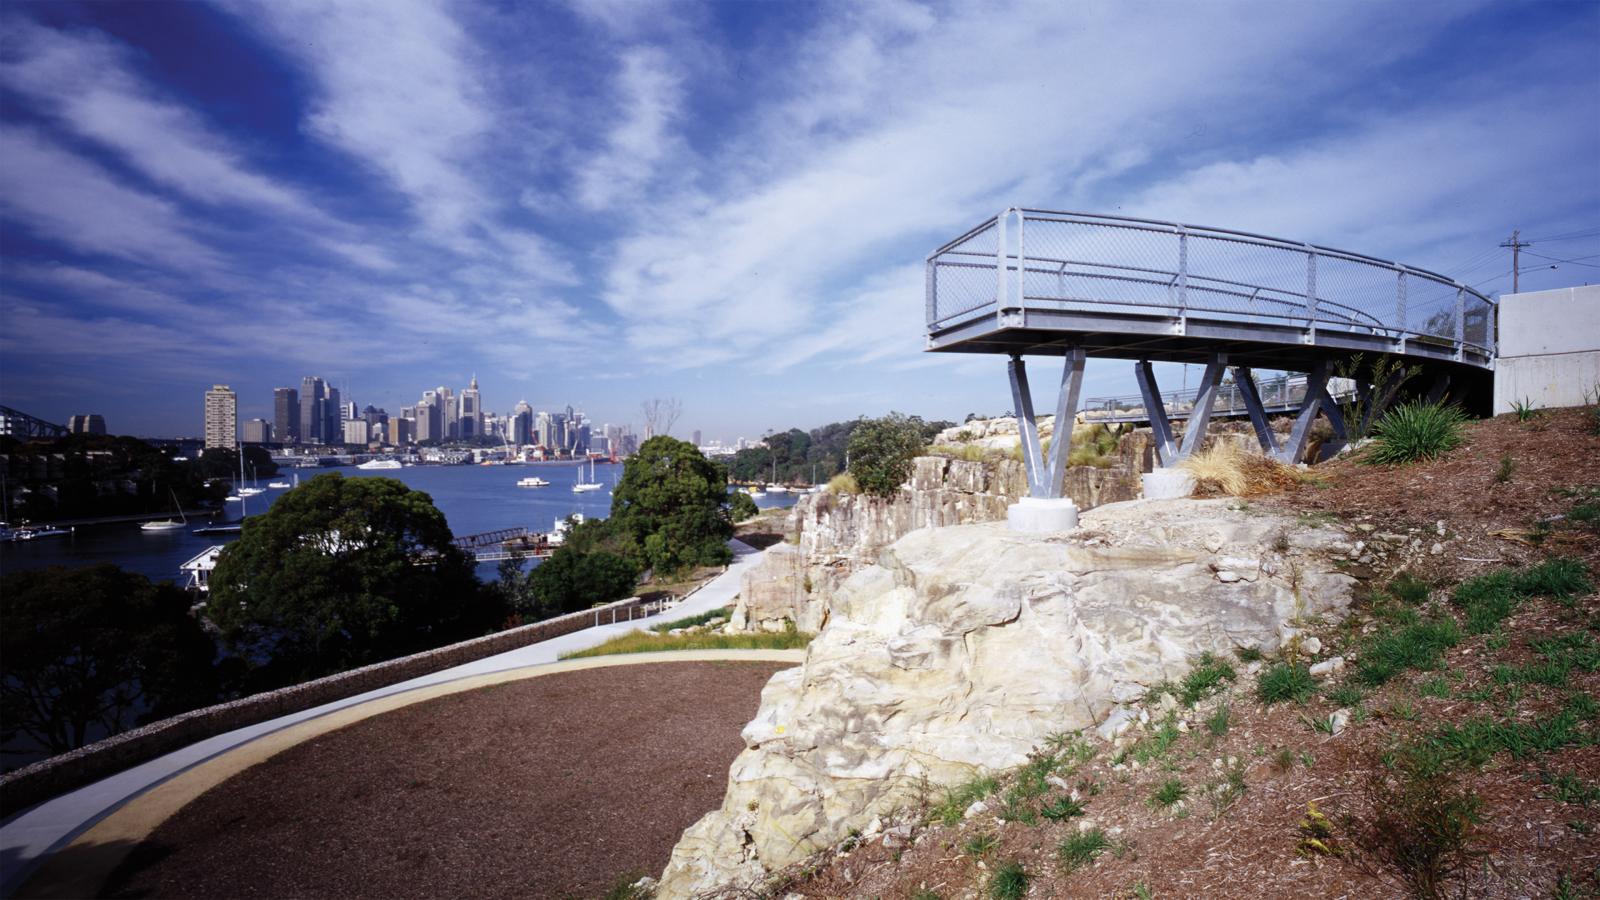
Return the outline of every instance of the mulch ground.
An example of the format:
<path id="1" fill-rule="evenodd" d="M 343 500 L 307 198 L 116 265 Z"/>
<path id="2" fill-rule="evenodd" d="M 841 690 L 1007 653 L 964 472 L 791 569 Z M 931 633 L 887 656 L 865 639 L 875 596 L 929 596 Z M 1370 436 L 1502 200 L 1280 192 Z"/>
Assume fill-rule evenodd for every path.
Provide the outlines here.
<path id="1" fill-rule="evenodd" d="M 742 747 L 739 732 L 757 710 L 760 688 L 783 663 L 655 663 L 589 670 L 523 680 L 415 704 L 300 744 L 212 789 L 162 825 L 113 876 L 106 895 L 128 897 L 585 897 L 601 895 L 628 873 L 659 875 L 682 830 L 721 803 L 730 764 Z"/>

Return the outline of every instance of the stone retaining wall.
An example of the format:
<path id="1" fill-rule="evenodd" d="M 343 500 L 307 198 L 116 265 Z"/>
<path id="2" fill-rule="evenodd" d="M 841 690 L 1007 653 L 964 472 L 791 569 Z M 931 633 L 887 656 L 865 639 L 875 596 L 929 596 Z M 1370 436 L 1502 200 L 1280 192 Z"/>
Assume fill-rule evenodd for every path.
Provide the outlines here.
<path id="1" fill-rule="evenodd" d="M 235 730 L 602 624 L 640 617 L 640 599 L 636 597 L 458 643 L 186 713 L 131 730 L 0 776 L 0 817 L 8 817 L 36 804 L 196 742 Z"/>

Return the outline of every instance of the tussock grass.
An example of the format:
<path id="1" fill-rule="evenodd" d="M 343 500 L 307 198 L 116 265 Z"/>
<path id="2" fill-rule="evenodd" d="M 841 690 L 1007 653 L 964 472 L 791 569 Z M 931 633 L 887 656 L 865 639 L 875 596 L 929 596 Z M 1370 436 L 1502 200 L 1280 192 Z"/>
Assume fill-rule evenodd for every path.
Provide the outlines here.
<path id="1" fill-rule="evenodd" d="M 1025 868 L 1019 861 L 1005 861 L 996 867 L 987 887 L 987 895 L 994 900 L 1020 900 L 1027 895 L 1030 878 Z"/>
<path id="2" fill-rule="evenodd" d="M 1309 667 L 1302 664 L 1290 664 L 1286 662 L 1278 662 L 1261 674 L 1257 687 L 1258 698 L 1264 703 L 1269 704 L 1291 700 L 1297 703 L 1304 703 L 1316 692 L 1316 680 L 1309 672 Z"/>
<path id="3" fill-rule="evenodd" d="M 1595 589 L 1583 564 L 1575 559 L 1556 558 L 1522 569 L 1502 569 L 1462 582 L 1455 590 L 1452 600 L 1465 614 L 1469 633 L 1480 634 L 1494 631 L 1502 621 L 1510 616 L 1524 599 L 1535 596 L 1546 596 L 1561 602 L 1569 601 L 1575 596 L 1589 593 Z"/>
<path id="4" fill-rule="evenodd" d="M 1253 496 L 1281 491 L 1300 482 L 1300 472 L 1293 467 L 1263 456 L 1245 451 L 1230 443 L 1219 443 L 1204 451 L 1194 454 L 1178 465 L 1192 474 L 1200 486 L 1211 488 L 1232 496 Z"/>
<path id="5" fill-rule="evenodd" d="M 835 476 L 828 482 L 827 491 L 836 494 L 859 494 L 863 492 L 854 476 L 848 473 L 842 473 Z"/>
<path id="6" fill-rule="evenodd" d="M 1442 662 L 1444 652 L 1460 643 L 1461 633 L 1454 620 L 1446 616 L 1425 620 L 1413 610 L 1406 609 L 1401 617 L 1400 627 L 1378 634 L 1362 647 L 1356 673 L 1358 681 L 1374 686 L 1382 685 L 1408 669 L 1430 671 L 1438 668 Z"/>
<path id="7" fill-rule="evenodd" d="M 1092 828 L 1067 837 L 1057 846 L 1057 858 L 1063 869 L 1070 872 L 1090 863 L 1110 847 L 1110 841 L 1100 828 Z"/>
<path id="8" fill-rule="evenodd" d="M 787 631 L 778 633 L 738 634 L 704 633 L 673 636 L 652 634 L 647 632 L 634 632 L 614 638 L 593 648 L 561 654 L 560 659 L 566 659 L 636 653 L 671 651 L 746 649 L 798 649 L 806 647 L 814 635 L 796 631 Z"/>
<path id="9" fill-rule="evenodd" d="M 945 825 L 954 825 L 960 822 L 966 809 L 974 802 L 991 796 L 1000 787 L 996 777 L 985 775 L 976 777 L 966 782 L 946 789 L 943 799 L 930 810 L 930 818 Z"/>
<path id="10" fill-rule="evenodd" d="M 1363 462 L 1385 465 L 1403 465 L 1415 462 L 1431 460 L 1459 446 L 1464 440 L 1464 429 L 1467 415 L 1455 406 L 1414 402 L 1396 407 L 1384 414 L 1372 427 L 1373 446 L 1361 457 Z"/>
<path id="11" fill-rule="evenodd" d="M 1233 681 L 1237 674 L 1231 665 L 1207 651 L 1201 655 L 1195 666 L 1185 677 L 1177 693 L 1177 699 L 1186 706 L 1192 706 L 1219 690 L 1225 681 Z"/>

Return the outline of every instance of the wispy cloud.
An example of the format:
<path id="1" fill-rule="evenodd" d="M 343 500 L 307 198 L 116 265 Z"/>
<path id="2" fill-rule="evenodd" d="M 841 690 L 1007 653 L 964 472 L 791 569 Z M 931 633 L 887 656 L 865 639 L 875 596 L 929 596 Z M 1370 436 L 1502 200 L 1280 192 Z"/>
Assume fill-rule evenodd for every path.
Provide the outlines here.
<path id="1" fill-rule="evenodd" d="M 681 72 L 665 51 L 654 47 L 633 47 L 622 53 L 616 87 L 618 95 L 615 126 L 608 132 L 604 149 L 581 168 L 574 186 L 582 206 L 595 211 L 635 199 L 653 175 L 659 162 L 677 148 L 679 141 L 670 129 L 681 101 Z"/>

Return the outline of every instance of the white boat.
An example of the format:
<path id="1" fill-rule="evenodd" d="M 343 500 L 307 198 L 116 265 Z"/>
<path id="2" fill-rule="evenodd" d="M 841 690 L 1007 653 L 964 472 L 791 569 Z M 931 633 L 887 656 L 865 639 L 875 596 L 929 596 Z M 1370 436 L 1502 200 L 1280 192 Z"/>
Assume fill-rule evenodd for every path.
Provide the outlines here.
<path id="1" fill-rule="evenodd" d="M 273 489 L 287 489 L 291 487 L 291 483 L 284 481 L 275 481 L 268 484 L 268 488 Z"/>
<path id="2" fill-rule="evenodd" d="M 148 521 L 141 524 L 141 530 L 147 532 L 166 532 L 181 529 L 187 526 L 186 517 L 177 501 L 174 493 L 169 489 L 175 508 L 179 511 L 182 521 L 178 521 L 169 519 L 163 520 Z"/>
<path id="3" fill-rule="evenodd" d="M 399 469 L 404 466 L 399 460 L 391 459 L 374 459 L 360 464 L 356 466 L 357 469 L 366 470 L 390 470 Z"/>
<path id="4" fill-rule="evenodd" d="M 766 492 L 753 488 L 748 490 L 749 495 L 752 499 L 761 498 L 766 496 Z"/>
<path id="5" fill-rule="evenodd" d="M 766 487 L 766 493 L 788 493 L 790 489 L 785 486 L 780 484 L 768 484 Z"/>
<path id="6" fill-rule="evenodd" d="M 576 483 L 571 490 L 575 493 L 581 493 L 602 490 L 606 485 L 594 481 L 593 460 L 590 458 L 590 466 L 589 481 Z M 580 466 L 580 477 L 582 471 Z"/>
<path id="7" fill-rule="evenodd" d="M 225 502 L 241 502 L 243 498 L 237 494 L 230 494 L 224 498 Z"/>
<path id="8" fill-rule="evenodd" d="M 242 497 L 256 496 L 264 492 L 264 489 L 253 487 L 242 487 L 237 489 L 236 493 Z"/>
<path id="9" fill-rule="evenodd" d="M 517 486 L 531 488 L 549 486 L 550 482 L 544 479 L 534 476 L 521 478 L 517 482 Z"/>

